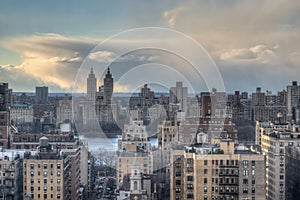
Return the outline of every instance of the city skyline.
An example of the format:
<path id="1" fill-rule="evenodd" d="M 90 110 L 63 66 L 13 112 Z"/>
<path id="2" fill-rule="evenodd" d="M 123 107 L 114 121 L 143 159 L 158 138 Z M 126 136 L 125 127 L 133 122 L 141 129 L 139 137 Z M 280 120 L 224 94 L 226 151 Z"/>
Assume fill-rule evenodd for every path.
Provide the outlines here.
<path id="1" fill-rule="evenodd" d="M 176 1 L 153 2 L 143 1 L 136 5 L 133 1 L 105 2 L 92 1 L 88 4 L 78 1 L 71 3 L 54 1 L 43 3 L 36 1 L 17 2 L 7 1 L 1 2 L 0 41 L 0 60 L 1 82 L 8 82 L 15 91 L 33 91 L 36 85 L 47 85 L 52 92 L 71 92 L 76 75 L 81 64 L 86 58 L 97 59 L 97 62 L 108 61 L 120 45 L 124 46 L 129 45 L 124 41 L 115 41 L 117 45 L 108 47 L 106 52 L 95 54 L 89 54 L 96 45 L 111 36 L 130 29 L 146 27 L 158 27 L 167 28 L 184 33 L 192 38 L 204 47 L 217 65 L 223 79 L 226 91 L 231 92 L 238 90 L 250 92 L 261 86 L 263 90 L 280 91 L 293 80 L 298 80 L 300 62 L 299 58 L 300 46 L 298 37 L 300 30 L 299 22 L 295 19 L 299 18 L 300 3 L 292 1 L 285 1 L 281 0 L 276 2 L 264 1 L 233 1 L 227 2 L 220 2 L 192 1 L 188 2 Z M 140 66 L 156 59 L 160 62 L 171 66 L 183 64 L 170 55 L 162 55 L 162 58 L 157 59 L 157 52 L 136 52 L 116 63 L 112 68 L 112 73 L 117 77 L 122 77 L 123 69 L 130 66 Z M 132 92 L 134 83 L 129 81 L 126 85 L 115 85 L 115 92 Z M 137 38 L 135 43 L 144 43 Z M 146 78 L 145 74 L 141 74 L 141 79 Z M 97 68 L 96 63 L 91 67 Z M 168 83 L 174 85 L 175 81 Z"/>

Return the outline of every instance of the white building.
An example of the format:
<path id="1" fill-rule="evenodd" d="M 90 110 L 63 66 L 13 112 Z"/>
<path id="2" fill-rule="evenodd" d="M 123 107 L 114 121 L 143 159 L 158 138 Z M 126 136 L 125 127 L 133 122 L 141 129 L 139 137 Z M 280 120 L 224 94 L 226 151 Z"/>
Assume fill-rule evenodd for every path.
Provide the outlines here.
<path id="1" fill-rule="evenodd" d="M 33 121 L 33 107 L 29 105 L 25 104 L 15 104 L 10 106 L 10 121 L 11 121 L 13 125 L 17 125 L 27 123 L 32 123 Z"/>

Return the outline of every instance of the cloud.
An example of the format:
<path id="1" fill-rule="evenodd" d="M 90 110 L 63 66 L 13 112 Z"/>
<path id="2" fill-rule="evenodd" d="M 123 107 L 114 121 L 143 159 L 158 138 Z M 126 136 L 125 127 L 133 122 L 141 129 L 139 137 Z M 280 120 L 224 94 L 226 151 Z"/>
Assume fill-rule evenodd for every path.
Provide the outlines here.
<path id="1" fill-rule="evenodd" d="M 95 45 L 96 41 L 92 39 L 67 37 L 56 34 L 40 34 L 28 37 L 17 38 L 1 43 L 4 47 L 21 55 L 22 59 L 22 63 L 18 66 L 13 67 L 11 66 L 2 66 L 2 69 L 6 71 L 17 69 L 16 73 L 21 74 L 26 74 L 27 77 L 31 77 L 35 79 L 40 83 L 52 85 L 64 90 L 71 90 L 77 70 L 80 66 L 81 62 Z"/>
<path id="2" fill-rule="evenodd" d="M 167 11 L 166 10 L 163 14 L 164 19 L 166 20 L 169 28 L 175 28 L 176 22 L 177 19 L 179 14 L 183 11 L 183 9 L 181 6 L 180 8 L 177 8 Z"/>
<path id="3" fill-rule="evenodd" d="M 277 44 L 274 48 L 269 48 L 265 45 L 258 45 L 248 48 L 234 49 L 223 51 L 220 55 L 220 59 L 224 61 L 232 61 L 230 62 L 239 61 L 256 61 L 267 64 L 268 63 L 272 63 L 276 55 L 275 54 L 275 50 L 279 48 Z"/>
<path id="4" fill-rule="evenodd" d="M 105 62 L 109 63 L 114 61 L 114 56 L 116 55 L 112 52 L 106 51 L 98 51 L 91 53 L 89 56 L 90 59 L 100 62 L 104 62 L 107 63 Z"/>

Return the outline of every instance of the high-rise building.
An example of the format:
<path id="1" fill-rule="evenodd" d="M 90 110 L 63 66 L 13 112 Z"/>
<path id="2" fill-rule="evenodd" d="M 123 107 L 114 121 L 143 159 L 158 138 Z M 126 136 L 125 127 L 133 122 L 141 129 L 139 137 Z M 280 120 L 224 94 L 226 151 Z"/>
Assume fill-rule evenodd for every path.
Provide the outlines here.
<path id="1" fill-rule="evenodd" d="M 287 86 L 287 106 L 288 114 L 291 114 L 293 117 L 293 119 L 296 119 L 296 110 L 299 104 L 300 94 L 300 87 L 298 84 L 297 86 L 297 81 L 293 81 L 292 84 Z"/>
<path id="2" fill-rule="evenodd" d="M 107 104 L 111 104 L 112 100 L 113 88 L 113 80 L 112 75 L 110 71 L 110 68 L 108 68 L 107 72 L 104 79 L 104 103 Z"/>
<path id="3" fill-rule="evenodd" d="M 258 87 L 256 88 L 256 92 L 252 93 L 252 105 L 255 106 L 264 106 L 265 104 L 265 93 L 261 91 L 261 89 L 262 88 Z"/>
<path id="4" fill-rule="evenodd" d="M 92 125 L 96 118 L 95 106 L 96 96 L 97 80 L 93 71 L 93 68 L 91 68 L 91 70 L 88 76 L 87 81 L 87 95 L 85 103 L 84 110 L 83 124 L 86 125 Z"/>
<path id="5" fill-rule="evenodd" d="M 44 86 L 42 87 L 36 87 L 35 90 L 35 103 L 38 104 L 47 104 L 48 102 L 48 87 Z"/>
<path id="6" fill-rule="evenodd" d="M 225 92 L 218 92 L 215 88 L 210 92 L 202 92 L 201 95 L 201 116 L 204 117 L 222 117 L 227 116 L 226 106 L 227 102 L 227 97 Z"/>
<path id="7" fill-rule="evenodd" d="M 10 99 L 9 94 L 8 83 L 4 83 L 0 82 L 0 111 L 6 111 L 8 109 L 10 101 L 9 101 Z"/>
<path id="8" fill-rule="evenodd" d="M 270 121 L 275 122 L 275 120 L 278 124 L 279 120 L 278 116 L 282 116 L 280 118 L 280 123 L 282 122 L 286 122 L 287 118 L 287 111 L 286 106 L 282 98 L 283 93 L 279 92 L 278 95 L 274 95 L 269 91 L 266 92 L 268 93 L 261 92 L 261 88 L 257 88 L 255 93 L 252 93 L 252 120 L 255 121 L 266 122 Z"/>
<path id="9" fill-rule="evenodd" d="M 176 87 L 171 87 L 169 92 L 170 94 L 170 98 L 169 103 L 174 104 L 179 104 L 180 106 L 180 108 L 179 109 L 187 114 L 187 105 L 188 89 L 187 87 L 183 87 L 183 83 L 181 82 L 176 82 Z"/>
<path id="10" fill-rule="evenodd" d="M 222 140 L 219 145 L 215 144 L 199 143 L 188 146 L 174 145 L 171 157 L 172 162 L 171 169 L 171 186 L 170 199 L 180 199 L 185 200 L 193 199 L 197 200 L 220 199 L 231 199 L 235 200 L 242 199 L 256 199 L 265 200 L 265 156 L 255 153 L 244 147 L 239 147 L 234 150 L 234 143 L 230 140 Z"/>
<path id="11" fill-rule="evenodd" d="M 291 200 L 295 200 L 299 199 L 300 193 L 300 173 L 299 175 L 300 167 L 300 147 L 298 146 L 287 146 L 285 152 L 286 150 L 285 161 L 286 167 L 285 174 L 286 178 L 285 181 L 286 199 Z"/>
<path id="12" fill-rule="evenodd" d="M 286 165 L 285 161 L 286 152 L 285 147 L 290 146 L 294 146 L 294 145 L 298 146 L 300 143 L 300 137 L 299 128 L 294 125 L 290 125 L 283 130 L 281 125 L 278 129 L 275 124 L 272 130 L 267 131 L 267 130 L 261 132 L 261 144 L 262 151 L 266 156 L 266 167 L 267 165 L 266 172 L 266 199 L 270 200 L 275 199 L 282 200 L 287 199 L 286 197 L 287 192 L 285 191 L 286 185 L 285 185 L 287 178 L 285 175 Z"/>
<path id="13" fill-rule="evenodd" d="M 88 74 L 87 83 L 87 100 L 93 100 L 91 101 L 95 100 L 96 90 L 97 84 L 97 80 L 93 71 L 93 69 L 92 67 L 89 76 Z"/>

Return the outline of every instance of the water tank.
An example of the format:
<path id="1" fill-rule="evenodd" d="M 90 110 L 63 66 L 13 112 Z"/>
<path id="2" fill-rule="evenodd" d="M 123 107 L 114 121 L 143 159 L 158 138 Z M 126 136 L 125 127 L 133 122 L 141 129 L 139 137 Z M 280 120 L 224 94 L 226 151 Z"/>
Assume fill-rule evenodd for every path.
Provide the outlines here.
<path id="1" fill-rule="evenodd" d="M 47 137 L 44 136 L 39 139 L 40 143 L 40 147 L 41 146 L 45 147 L 49 145 L 48 144 L 49 141 Z"/>

